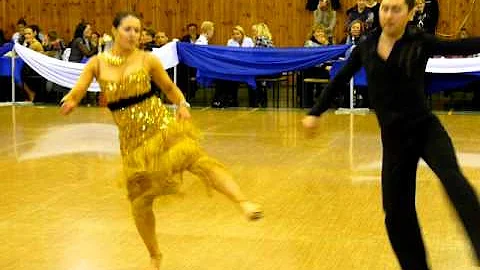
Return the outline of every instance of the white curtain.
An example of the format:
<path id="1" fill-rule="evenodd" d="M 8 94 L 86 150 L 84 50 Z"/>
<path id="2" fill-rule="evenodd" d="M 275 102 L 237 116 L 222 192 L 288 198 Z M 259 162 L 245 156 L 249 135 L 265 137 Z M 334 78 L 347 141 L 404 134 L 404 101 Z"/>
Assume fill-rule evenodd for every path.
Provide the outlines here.
<path id="1" fill-rule="evenodd" d="M 68 62 L 56 59 L 34 51 L 27 48 L 17 43 L 14 48 L 16 52 L 30 67 L 47 80 L 68 88 L 72 88 L 75 84 L 83 69 L 86 64 Z M 176 42 L 170 42 L 162 47 L 154 50 L 152 53 L 160 59 L 165 69 L 175 67 L 179 62 L 176 47 Z M 100 91 L 100 87 L 96 81 L 93 81 L 88 90 L 89 91 Z"/>
<path id="2" fill-rule="evenodd" d="M 475 57 L 473 58 L 433 58 L 429 59 L 428 64 L 427 62 L 426 72 L 435 73 L 455 73 L 476 72 L 480 72 L 480 57 Z"/>

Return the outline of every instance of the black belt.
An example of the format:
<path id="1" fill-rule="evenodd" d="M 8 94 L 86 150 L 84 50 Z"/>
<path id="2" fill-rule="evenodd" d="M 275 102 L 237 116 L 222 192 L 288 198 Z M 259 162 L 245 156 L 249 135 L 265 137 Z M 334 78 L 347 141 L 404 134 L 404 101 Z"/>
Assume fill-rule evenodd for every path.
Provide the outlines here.
<path id="1" fill-rule="evenodd" d="M 111 111 L 113 111 L 128 107 L 139 103 L 156 94 L 151 90 L 150 91 L 145 93 L 138 96 L 122 99 L 119 100 L 115 102 L 108 103 L 107 106 Z"/>

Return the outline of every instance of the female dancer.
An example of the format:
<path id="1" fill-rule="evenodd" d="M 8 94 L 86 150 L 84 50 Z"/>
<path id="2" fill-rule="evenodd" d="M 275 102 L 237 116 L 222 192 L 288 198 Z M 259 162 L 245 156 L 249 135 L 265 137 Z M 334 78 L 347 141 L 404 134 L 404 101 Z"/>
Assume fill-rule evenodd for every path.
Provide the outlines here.
<path id="1" fill-rule="evenodd" d="M 190 121 L 189 106 L 182 93 L 170 79 L 159 60 L 151 54 L 137 49 L 142 28 L 139 17 L 133 13 L 123 12 L 114 17 L 113 26 L 114 43 L 112 50 L 93 57 L 86 65 L 75 87 L 64 97 L 61 112 L 65 115 L 70 113 L 79 103 L 93 79 L 96 78 L 100 85 L 119 131 L 122 158 L 126 177 L 126 184 L 136 226 L 150 254 L 151 260 L 151 269 L 160 269 L 161 256 L 155 234 L 155 221 L 151 205 L 156 196 L 175 193 L 181 184 L 181 177 L 173 177 L 185 171 L 189 171 L 201 178 L 207 185 L 224 194 L 239 205 L 248 219 L 252 220 L 262 218 L 262 212 L 257 204 L 248 201 L 230 174 L 221 163 L 207 155 L 199 145 L 196 133 Z M 151 78 L 161 88 L 171 102 L 177 105 L 176 117 L 171 115 L 159 98 L 155 96 L 150 87 Z"/>

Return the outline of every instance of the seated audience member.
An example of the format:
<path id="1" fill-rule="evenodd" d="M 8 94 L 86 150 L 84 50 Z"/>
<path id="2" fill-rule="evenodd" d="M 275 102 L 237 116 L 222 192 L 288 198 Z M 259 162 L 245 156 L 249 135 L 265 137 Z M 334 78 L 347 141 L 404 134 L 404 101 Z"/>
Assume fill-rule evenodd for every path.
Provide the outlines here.
<path id="1" fill-rule="evenodd" d="M 194 43 L 195 43 L 198 38 L 197 29 L 198 28 L 197 24 L 193 23 L 191 23 L 187 25 L 187 30 L 188 34 L 184 36 L 180 39 L 181 42 Z"/>
<path id="2" fill-rule="evenodd" d="M 201 31 L 199 38 L 196 40 L 195 44 L 198 45 L 207 45 L 209 44 L 209 40 L 212 36 L 213 38 L 214 30 L 214 23 L 209 21 L 204 21 L 201 25 L 200 29 Z"/>
<path id="3" fill-rule="evenodd" d="M 40 77 L 40 75 L 32 69 L 29 65 L 25 64 L 22 69 L 22 78 L 24 83 L 23 87 L 25 92 L 27 96 L 27 101 L 35 102 L 40 101 L 44 96 L 42 84 L 47 83 L 44 79 Z M 33 29 L 29 25 L 23 29 L 24 42 L 24 46 L 28 48 L 37 52 L 43 53 L 44 51 L 42 44 L 36 39 L 36 34 Z"/>
<path id="4" fill-rule="evenodd" d="M 162 47 L 163 46 L 169 42 L 169 39 L 165 32 L 160 32 L 162 31 L 155 33 L 155 43 L 158 47 Z"/>
<path id="5" fill-rule="evenodd" d="M 353 7 L 347 10 L 346 14 L 347 18 L 345 22 L 345 26 L 350 26 L 352 22 L 356 20 L 360 20 L 365 26 L 373 25 L 374 19 L 374 13 L 368 8 L 366 4 L 366 0 L 357 0 L 357 4 Z M 369 31 L 371 29 L 365 29 L 365 31 Z"/>
<path id="6" fill-rule="evenodd" d="M 303 79 L 308 78 L 329 79 L 329 70 L 330 66 L 328 63 L 324 63 L 317 66 L 309 68 L 303 71 L 299 79 L 297 89 L 301 90 L 296 92 L 300 97 L 304 106 L 309 107 L 313 106 L 314 98 L 316 96 L 320 93 L 321 87 L 317 85 L 311 84 L 303 84 Z M 330 45 L 325 32 L 325 28 L 321 25 L 314 25 L 309 32 L 307 39 L 305 42 L 304 47 L 318 47 L 327 46 Z M 305 88 L 302 92 L 302 86 L 305 86 Z"/>
<path id="7" fill-rule="evenodd" d="M 214 98 L 212 103 L 212 107 L 218 108 L 233 107 L 238 107 L 238 93 L 239 83 L 237 82 L 221 80 L 217 80 L 216 85 Z M 245 31 L 242 27 L 237 25 L 233 28 L 232 32 L 232 36 L 227 42 L 227 46 L 234 47 L 254 47 L 254 43 L 252 39 L 245 35 Z"/>

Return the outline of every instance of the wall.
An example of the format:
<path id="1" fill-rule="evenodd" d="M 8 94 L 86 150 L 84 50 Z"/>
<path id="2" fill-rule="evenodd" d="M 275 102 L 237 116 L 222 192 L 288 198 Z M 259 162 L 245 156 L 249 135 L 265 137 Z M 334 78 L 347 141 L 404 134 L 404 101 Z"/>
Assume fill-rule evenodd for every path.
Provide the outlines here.
<path id="1" fill-rule="evenodd" d="M 157 30 L 166 31 L 169 36 L 178 37 L 183 34 L 183 28 L 187 23 L 192 22 L 199 24 L 204 20 L 210 20 L 216 22 L 216 32 L 211 44 L 224 44 L 229 37 L 233 26 L 240 23 L 249 34 L 252 24 L 259 22 L 266 22 L 271 29 L 276 46 L 298 46 L 303 44 L 305 38 L 313 18 L 313 14 L 305 9 L 306 0 L 286 0 L 276 1 L 252 0 L 98 0 L 0 0 L 0 28 L 5 29 L 9 36 L 13 33 L 16 21 L 24 15 L 28 23 L 40 25 L 44 31 L 55 30 L 68 41 L 72 38 L 75 26 L 82 18 L 92 23 L 95 29 L 100 32 L 109 31 L 114 13 L 120 10 L 135 10 L 144 16 L 144 23 L 153 27 Z M 439 33 L 446 34 L 453 34 L 470 9 L 470 0 L 440 0 L 441 14 L 439 25 Z M 466 25 L 470 32 L 475 35 L 480 35 L 480 4 L 474 4 L 474 10 Z M 346 9 L 354 4 L 354 0 L 342 1 L 342 8 L 337 16 L 339 28 L 343 25 L 344 13 Z"/>

